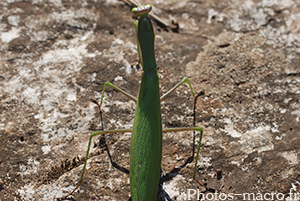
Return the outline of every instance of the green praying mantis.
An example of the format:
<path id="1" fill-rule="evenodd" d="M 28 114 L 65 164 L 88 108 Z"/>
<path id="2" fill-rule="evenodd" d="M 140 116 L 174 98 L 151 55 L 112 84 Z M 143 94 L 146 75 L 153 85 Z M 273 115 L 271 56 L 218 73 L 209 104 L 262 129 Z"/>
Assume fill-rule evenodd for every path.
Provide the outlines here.
<path id="1" fill-rule="evenodd" d="M 100 103 L 100 109 L 102 104 L 105 90 L 107 86 L 109 86 L 125 95 L 130 99 L 136 102 L 136 109 L 133 128 L 129 129 L 124 129 L 100 131 L 93 132 L 90 136 L 84 164 L 79 183 L 72 192 L 65 196 L 57 199 L 65 199 L 76 191 L 82 183 L 88 159 L 92 138 L 98 135 L 112 133 L 119 133 L 132 132 L 130 151 L 130 188 L 132 201 L 155 201 L 157 196 L 161 169 L 162 149 L 162 132 L 196 131 L 200 131 L 200 136 L 194 169 L 193 178 L 200 184 L 195 178 L 203 131 L 204 130 L 200 127 L 162 128 L 161 111 L 161 107 L 160 102 L 163 100 L 182 84 L 187 82 L 193 96 L 196 97 L 189 79 L 185 78 L 165 94 L 160 97 L 159 88 L 159 82 L 154 50 L 154 42 L 155 36 L 154 29 L 148 14 L 153 7 L 149 4 L 145 5 L 140 5 L 131 10 L 139 18 L 135 23 L 137 35 L 137 43 L 140 61 L 143 71 L 141 83 L 138 98 L 133 96 L 109 82 L 106 82 L 104 85 Z"/>

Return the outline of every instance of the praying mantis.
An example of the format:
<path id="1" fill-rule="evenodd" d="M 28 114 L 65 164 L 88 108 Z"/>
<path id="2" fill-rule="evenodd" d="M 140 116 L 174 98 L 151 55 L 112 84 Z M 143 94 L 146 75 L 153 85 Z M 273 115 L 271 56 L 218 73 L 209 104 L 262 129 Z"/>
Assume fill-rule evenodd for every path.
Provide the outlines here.
<path id="1" fill-rule="evenodd" d="M 73 194 L 79 187 L 83 181 L 91 144 L 93 137 L 98 135 L 112 133 L 119 133 L 132 132 L 130 151 L 130 188 L 132 201 L 155 201 L 157 196 L 161 169 L 162 149 L 162 133 L 166 132 L 193 131 L 199 131 L 200 135 L 195 164 L 193 178 L 200 184 L 195 178 L 203 131 L 202 127 L 162 128 L 161 111 L 161 107 L 160 102 L 163 100 L 182 84 L 187 82 L 193 96 L 196 97 L 189 79 L 185 78 L 165 94 L 160 97 L 159 88 L 159 82 L 154 50 L 154 43 L 155 35 L 153 26 L 148 14 L 153 7 L 149 4 L 145 5 L 140 5 L 131 10 L 139 18 L 135 23 L 137 35 L 137 43 L 140 61 L 143 71 L 141 83 L 138 98 L 133 96 L 109 82 L 104 83 L 101 99 L 99 106 L 101 108 L 106 87 L 109 86 L 125 95 L 136 103 L 136 110 L 134 119 L 133 128 L 125 129 L 98 131 L 93 132 L 90 136 L 84 164 L 79 183 L 72 192 L 65 196 L 57 199 L 59 200 L 64 199 Z"/>

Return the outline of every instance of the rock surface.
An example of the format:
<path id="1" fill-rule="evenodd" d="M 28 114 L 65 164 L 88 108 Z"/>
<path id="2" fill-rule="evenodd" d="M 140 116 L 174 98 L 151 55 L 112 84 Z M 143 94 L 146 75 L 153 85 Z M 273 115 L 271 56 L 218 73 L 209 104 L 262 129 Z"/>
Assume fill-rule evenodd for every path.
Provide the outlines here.
<path id="1" fill-rule="evenodd" d="M 194 162 L 186 164 L 178 171 L 178 167 L 182 166 L 192 154 L 193 139 L 191 132 L 164 133 L 162 171 L 165 179 L 157 200 L 213 200 L 231 199 L 242 200 L 244 195 L 249 200 L 300 200 L 293 195 L 300 192 L 299 144 L 300 92 L 300 0 L 224 1 L 159 0 L 149 2 L 155 7 L 152 12 L 169 22 L 176 21 L 179 25 L 178 33 L 166 30 L 154 23 L 156 34 L 156 56 L 160 76 L 161 94 L 166 92 L 185 77 L 190 78 L 195 91 L 205 90 L 205 94 L 198 99 L 196 125 L 204 127 L 204 134 L 196 177 L 210 188 L 222 188 L 220 192 L 214 194 L 197 184 L 192 178 Z M 51 200 L 72 190 L 79 179 L 90 133 L 101 128 L 98 108 L 90 99 L 100 99 L 104 83 L 108 80 L 137 97 L 142 70 L 133 64 L 138 61 L 133 17 L 129 7 L 119 1 L 102 0 L 98 1 L 70 1 L 58 0 L 40 1 L 2 0 L 0 4 L 0 141 L 1 145 L 0 160 L 0 200 Z M 110 161 L 101 137 L 95 137 L 84 182 L 74 196 L 74 200 L 128 200 L 130 196 L 129 175 L 113 167 Z M 186 84 L 162 102 L 163 127 L 181 127 L 193 125 L 193 98 Z M 108 87 L 105 94 L 102 108 L 104 129 L 127 128 L 132 126 L 135 108 L 135 103 Z M 130 133 L 106 135 L 106 142 L 114 162 L 120 167 L 129 168 Z M 199 138 L 197 133 L 195 147 Z"/>

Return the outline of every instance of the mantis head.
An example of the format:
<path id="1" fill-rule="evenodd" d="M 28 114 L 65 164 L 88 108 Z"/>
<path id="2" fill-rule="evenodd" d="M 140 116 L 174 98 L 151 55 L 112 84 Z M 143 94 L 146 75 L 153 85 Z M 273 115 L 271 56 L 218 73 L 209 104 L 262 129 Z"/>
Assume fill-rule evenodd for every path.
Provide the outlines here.
<path id="1" fill-rule="evenodd" d="M 138 7 L 134 7 L 132 10 L 132 12 L 135 14 L 133 15 L 140 16 L 144 14 L 148 14 L 152 9 L 152 5 L 148 4 L 144 5 L 139 5 Z"/>

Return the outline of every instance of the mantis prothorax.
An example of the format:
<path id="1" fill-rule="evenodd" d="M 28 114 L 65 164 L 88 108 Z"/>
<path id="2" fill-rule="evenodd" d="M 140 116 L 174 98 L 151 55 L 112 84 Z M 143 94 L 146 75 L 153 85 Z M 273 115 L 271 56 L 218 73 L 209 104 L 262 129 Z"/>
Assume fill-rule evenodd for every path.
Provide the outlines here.
<path id="1" fill-rule="evenodd" d="M 63 198 L 67 197 L 75 192 L 82 182 L 87 163 L 90 148 L 93 137 L 101 134 L 116 133 L 132 132 L 130 152 L 130 186 L 132 201 L 155 201 L 157 196 L 161 169 L 162 149 L 162 133 L 165 132 L 176 131 L 174 132 L 192 130 L 201 132 L 198 147 L 193 177 L 196 181 L 195 176 L 199 154 L 203 131 L 201 127 L 168 128 L 162 129 L 161 110 L 160 102 L 175 90 L 179 86 L 186 82 L 188 83 L 192 94 L 195 98 L 195 94 L 190 83 L 189 79 L 185 78 L 179 83 L 160 98 L 159 87 L 159 82 L 157 68 L 154 51 L 154 43 L 155 33 L 150 19 L 148 15 L 152 8 L 150 4 L 146 5 L 140 5 L 131 10 L 139 18 L 135 23 L 137 35 L 137 39 L 140 62 L 143 69 L 142 79 L 138 97 L 138 99 L 109 82 L 106 82 L 104 85 L 100 103 L 100 108 L 102 104 L 105 90 L 107 85 L 115 89 L 137 103 L 133 127 L 132 129 L 126 129 L 99 131 L 93 132 L 90 136 L 84 164 L 79 183 L 74 190 Z"/>

